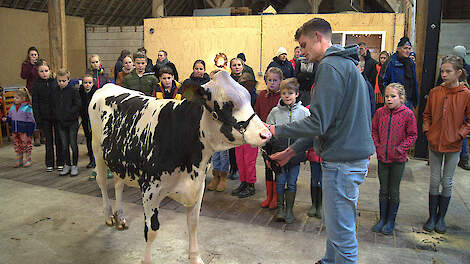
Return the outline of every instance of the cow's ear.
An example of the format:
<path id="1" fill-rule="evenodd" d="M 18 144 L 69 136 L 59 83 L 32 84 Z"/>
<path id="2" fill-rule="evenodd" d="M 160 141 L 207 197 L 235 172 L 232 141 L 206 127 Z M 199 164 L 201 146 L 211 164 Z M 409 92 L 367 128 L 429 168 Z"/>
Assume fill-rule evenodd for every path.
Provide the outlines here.
<path id="1" fill-rule="evenodd" d="M 190 80 L 185 80 L 182 85 L 180 89 L 183 91 L 183 95 L 185 99 L 191 101 L 195 101 L 201 99 L 205 98 L 204 97 L 205 92 L 203 87 L 196 83 Z"/>

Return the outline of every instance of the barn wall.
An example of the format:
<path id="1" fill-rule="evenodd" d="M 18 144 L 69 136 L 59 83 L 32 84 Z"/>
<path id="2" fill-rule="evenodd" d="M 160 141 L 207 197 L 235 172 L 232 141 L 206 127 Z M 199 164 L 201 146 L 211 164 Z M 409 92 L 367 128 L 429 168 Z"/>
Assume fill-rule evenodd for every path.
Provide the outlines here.
<path id="1" fill-rule="evenodd" d="M 187 78 L 192 71 L 192 64 L 197 59 L 205 60 L 208 72 L 214 69 L 213 59 L 218 52 L 224 52 L 229 58 L 233 58 L 240 52 L 244 52 L 247 59 L 247 64 L 251 66 L 255 72 L 264 72 L 279 47 L 284 46 L 289 52 L 288 57 L 292 58 L 294 48 L 297 44 L 293 38 L 296 29 L 309 19 L 316 17 L 324 18 L 330 22 L 334 31 L 386 31 L 386 47 L 387 51 L 393 51 L 404 31 L 404 14 L 397 14 L 346 13 L 348 14 L 273 15 L 255 16 L 209 17 L 173 17 L 144 19 L 144 42 L 148 52 L 148 56 L 155 60 L 159 48 L 168 51 L 168 57 L 176 66 L 182 79 Z M 258 88 L 262 89 L 264 85 L 263 76 L 257 76 L 260 84 Z M 263 32 L 262 47 L 261 49 L 261 23 Z M 151 28 L 155 30 L 154 34 L 149 33 Z"/>
<path id="2" fill-rule="evenodd" d="M 7 8 L 0 8 L 0 33 L 1 39 L 0 44 L 0 48 L 3 52 L 3 63 L 0 63 L 0 86 L 24 86 L 27 82 L 20 78 L 21 65 L 26 56 L 27 49 L 31 46 L 37 47 L 42 58 L 49 59 L 49 45 L 48 22 L 48 17 L 47 13 L 27 11 Z M 85 50 L 85 34 L 84 19 L 79 17 L 66 16 L 66 24 L 67 30 L 66 34 L 67 58 L 67 63 L 73 77 L 82 75 L 85 70 L 86 53 Z"/>
<path id="3" fill-rule="evenodd" d="M 105 69 L 105 72 L 109 74 L 113 77 L 114 66 L 118 57 L 120 56 L 121 50 L 126 49 L 130 50 L 133 54 L 139 48 L 144 46 L 143 43 L 143 26 L 115 27 L 106 27 L 100 26 L 96 27 L 86 26 L 86 33 L 87 58 L 92 54 L 98 54 L 102 60 L 102 64 Z M 89 68 L 89 63 L 87 63 L 87 64 Z"/>

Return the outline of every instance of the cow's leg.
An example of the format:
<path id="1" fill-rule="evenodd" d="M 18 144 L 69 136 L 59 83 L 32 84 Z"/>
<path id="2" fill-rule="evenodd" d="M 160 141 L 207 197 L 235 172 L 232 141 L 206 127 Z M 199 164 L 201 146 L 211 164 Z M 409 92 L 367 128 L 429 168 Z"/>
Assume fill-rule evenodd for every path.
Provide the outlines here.
<path id="1" fill-rule="evenodd" d="M 116 222 L 116 229 L 121 230 L 128 229 L 128 225 L 126 219 L 125 219 L 123 210 L 122 205 L 122 195 L 124 187 L 124 183 L 120 178 L 116 177 L 115 178 L 115 198 L 116 196 L 114 218 Z"/>
<path id="2" fill-rule="evenodd" d="M 202 264 L 204 263 L 199 254 L 199 251 L 197 237 L 197 231 L 198 227 L 200 210 L 204 191 L 204 186 L 205 184 L 203 180 L 200 189 L 198 192 L 197 199 L 196 203 L 192 206 L 186 208 L 187 215 L 187 219 L 189 238 L 189 258 L 192 264 Z"/>
<path id="3" fill-rule="evenodd" d="M 102 157 L 99 153 L 95 153 L 95 157 L 96 167 L 95 169 L 97 174 L 96 177 L 96 181 L 98 184 L 102 194 L 104 211 L 105 217 L 105 221 L 106 225 L 110 226 L 114 226 L 113 216 L 112 213 L 112 209 L 108 195 L 107 186 L 107 167 Z"/>
<path id="4" fill-rule="evenodd" d="M 152 185 L 149 188 L 142 190 L 142 199 L 144 210 L 145 224 L 144 228 L 144 232 L 146 243 L 145 253 L 144 258 L 142 262 L 144 264 L 151 264 L 151 255 L 152 245 L 157 235 L 157 232 L 159 229 L 158 211 L 160 203 L 163 198 L 160 193 L 161 189 L 156 185 Z"/>

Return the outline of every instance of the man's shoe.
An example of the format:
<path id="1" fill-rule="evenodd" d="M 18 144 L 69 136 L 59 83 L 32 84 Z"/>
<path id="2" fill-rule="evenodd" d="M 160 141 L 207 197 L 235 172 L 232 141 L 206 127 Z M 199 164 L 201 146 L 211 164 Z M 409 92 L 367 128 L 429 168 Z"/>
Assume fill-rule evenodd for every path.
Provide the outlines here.
<path id="1" fill-rule="evenodd" d="M 53 167 L 51 165 L 50 167 L 46 167 L 46 172 L 52 172 L 53 171 Z"/>
<path id="2" fill-rule="evenodd" d="M 465 170 L 470 170 L 470 166 L 468 162 L 469 162 L 469 156 L 467 155 L 461 155 L 460 158 L 458 165 L 460 167 Z"/>

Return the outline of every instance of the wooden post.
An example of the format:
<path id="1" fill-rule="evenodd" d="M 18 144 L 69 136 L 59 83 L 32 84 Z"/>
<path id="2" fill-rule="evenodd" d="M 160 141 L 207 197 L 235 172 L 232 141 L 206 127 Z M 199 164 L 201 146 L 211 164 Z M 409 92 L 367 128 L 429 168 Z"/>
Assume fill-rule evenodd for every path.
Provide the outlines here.
<path id="1" fill-rule="evenodd" d="M 319 10 L 319 7 L 322 1 L 323 0 L 309 0 L 309 2 L 311 6 L 312 14 L 318 14 Z"/>
<path id="2" fill-rule="evenodd" d="M 67 68 L 67 61 L 66 42 L 65 44 L 66 36 L 65 6 L 65 0 L 48 0 L 48 17 L 49 39 L 50 55 L 50 59 L 49 63 L 52 71 L 56 71 L 60 68 Z"/>
<path id="3" fill-rule="evenodd" d="M 164 0 L 153 0 L 152 3 L 152 16 L 155 17 L 164 17 Z"/>

